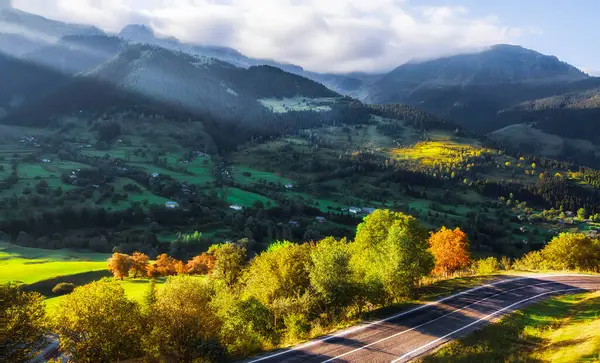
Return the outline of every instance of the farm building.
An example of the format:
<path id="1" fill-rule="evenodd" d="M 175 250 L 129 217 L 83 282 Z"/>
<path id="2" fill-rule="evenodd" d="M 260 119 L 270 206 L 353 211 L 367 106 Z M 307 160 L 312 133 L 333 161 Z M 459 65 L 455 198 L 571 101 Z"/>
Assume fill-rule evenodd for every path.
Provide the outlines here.
<path id="1" fill-rule="evenodd" d="M 231 209 L 238 211 L 240 211 L 244 208 L 243 207 L 237 204 L 233 204 L 235 205 L 231 205 L 230 208 Z"/>
<path id="2" fill-rule="evenodd" d="M 170 209 L 175 209 L 179 207 L 179 204 L 177 202 L 171 201 L 167 201 L 165 204 L 166 207 Z"/>

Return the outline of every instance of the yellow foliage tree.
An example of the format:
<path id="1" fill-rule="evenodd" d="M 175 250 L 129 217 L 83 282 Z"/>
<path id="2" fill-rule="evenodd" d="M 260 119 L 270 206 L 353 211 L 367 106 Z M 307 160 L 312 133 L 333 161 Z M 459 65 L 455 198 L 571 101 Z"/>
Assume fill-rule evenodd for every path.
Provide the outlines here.
<path id="1" fill-rule="evenodd" d="M 459 228 L 453 230 L 443 227 L 437 232 L 430 235 L 429 242 L 431 251 L 435 258 L 435 267 L 433 271 L 434 274 L 446 276 L 450 273 L 457 271 L 468 266 L 470 261 L 469 242 L 466 234 Z"/>

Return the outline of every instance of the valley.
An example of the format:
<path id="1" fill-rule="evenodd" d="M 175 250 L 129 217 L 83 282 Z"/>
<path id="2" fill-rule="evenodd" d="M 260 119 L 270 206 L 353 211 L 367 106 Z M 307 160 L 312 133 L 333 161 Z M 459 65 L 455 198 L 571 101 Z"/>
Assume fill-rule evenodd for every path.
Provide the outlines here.
<path id="1" fill-rule="evenodd" d="M 232 48 L 182 41 L 142 24 L 127 24 L 114 34 L 92 26 L 64 23 L 0 5 L 0 167 L 0 291 L 15 307 L 12 326 L 32 329 L 13 345 L 14 361 L 57 358 L 84 361 L 121 361 L 141 358 L 159 361 L 229 361 L 283 348 L 419 304 L 425 309 L 473 290 L 495 293 L 495 284 L 480 286 L 503 276 L 518 283 L 539 273 L 584 273 L 590 276 L 554 280 L 546 284 L 595 285 L 600 261 L 600 144 L 598 122 L 600 80 L 557 58 L 515 45 L 500 44 L 469 52 L 403 64 L 386 73 L 318 73 L 287 62 L 249 57 Z M 499 313 L 513 302 L 508 298 L 497 307 Z M 77 340 L 93 330 L 91 342 Z M 29 34 L 46 34 L 34 41 Z"/>

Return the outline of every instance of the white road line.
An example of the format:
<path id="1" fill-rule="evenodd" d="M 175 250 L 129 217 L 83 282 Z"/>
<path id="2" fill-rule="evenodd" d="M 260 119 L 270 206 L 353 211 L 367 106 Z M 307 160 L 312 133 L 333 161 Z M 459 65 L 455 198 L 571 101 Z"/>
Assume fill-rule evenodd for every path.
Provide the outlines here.
<path id="1" fill-rule="evenodd" d="M 290 348 L 286 350 L 249 361 L 248 363 L 254 363 L 273 358 L 306 348 L 340 337 L 365 329 L 372 326 L 377 325 L 434 305 L 437 305 L 453 298 L 486 288 L 511 282 L 530 279 L 535 279 L 549 277 L 587 276 L 588 275 L 574 274 L 549 274 L 545 275 L 534 275 L 511 279 L 507 279 L 479 286 L 441 299 L 436 301 L 427 303 L 407 311 L 393 315 L 387 318 L 366 324 L 357 326 L 353 328 L 316 340 L 297 346 Z"/>
<path id="2" fill-rule="evenodd" d="M 415 349 L 392 361 L 391 363 L 395 363 L 405 359 L 409 358 L 416 353 L 423 349 L 428 347 L 449 337 L 480 322 L 485 320 L 486 321 L 490 318 L 501 313 L 502 312 L 528 301 L 550 294 L 554 294 L 562 292 L 583 291 L 583 289 L 577 288 L 573 289 L 567 289 L 551 291 L 539 294 L 535 296 L 519 301 L 497 311 L 482 318 L 439 338 L 420 347 Z"/>
<path id="3" fill-rule="evenodd" d="M 399 332 L 363 346 L 324 361 L 321 363 L 327 363 L 356 352 L 385 341 L 412 331 L 441 319 L 448 316 L 464 310 L 472 306 L 491 299 L 495 297 L 509 293 L 515 291 L 524 289 L 543 285 L 556 284 L 556 282 L 548 282 L 539 284 L 523 286 L 499 293 L 474 302 L 461 308 L 457 309 L 431 320 L 416 326 Z"/>

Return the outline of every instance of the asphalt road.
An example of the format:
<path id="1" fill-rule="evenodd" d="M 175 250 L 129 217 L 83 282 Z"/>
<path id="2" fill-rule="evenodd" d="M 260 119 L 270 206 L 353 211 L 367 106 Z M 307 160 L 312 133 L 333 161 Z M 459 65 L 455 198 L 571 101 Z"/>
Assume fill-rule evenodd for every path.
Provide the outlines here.
<path id="1" fill-rule="evenodd" d="M 492 320 L 535 301 L 555 295 L 600 289 L 600 276 L 570 275 L 554 275 L 550 276 L 517 277 L 501 280 L 456 294 L 435 302 L 419 306 L 378 321 L 366 322 L 352 328 L 288 349 L 273 352 L 247 361 L 260 363 L 285 362 L 405 362 L 425 353 L 451 340 L 475 330 Z"/>

